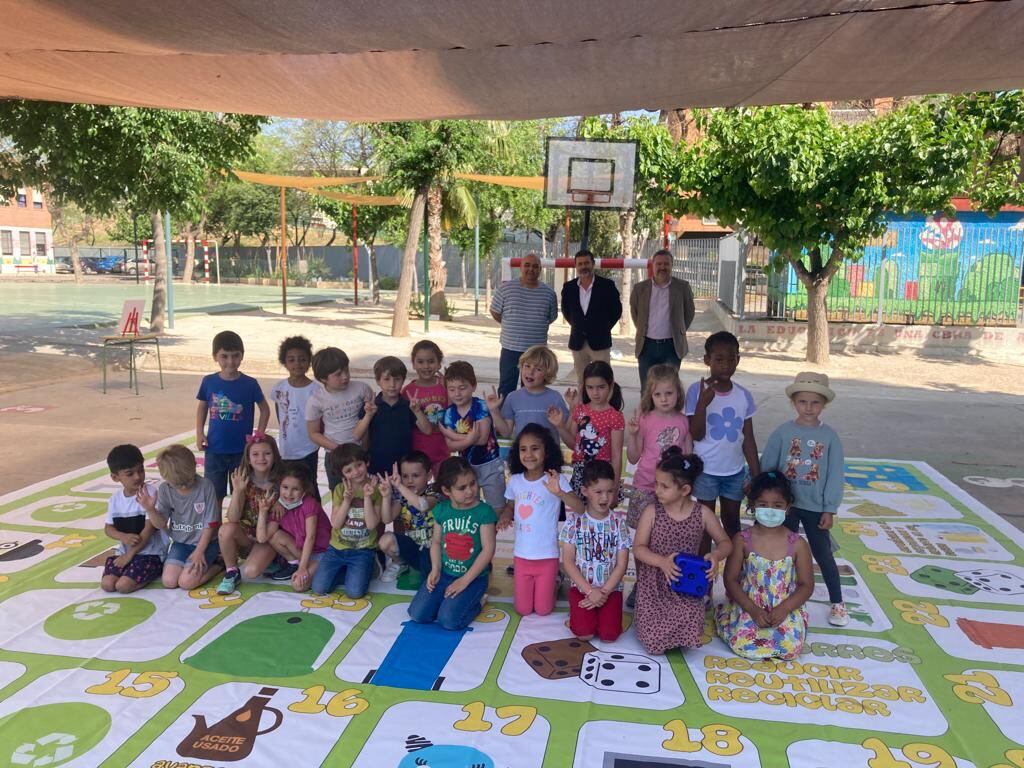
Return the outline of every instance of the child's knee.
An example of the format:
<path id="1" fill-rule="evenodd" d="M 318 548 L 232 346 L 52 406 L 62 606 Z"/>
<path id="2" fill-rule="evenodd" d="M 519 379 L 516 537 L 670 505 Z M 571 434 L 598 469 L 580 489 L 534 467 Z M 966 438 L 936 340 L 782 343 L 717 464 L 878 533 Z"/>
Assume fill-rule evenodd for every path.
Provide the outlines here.
<path id="1" fill-rule="evenodd" d="M 258 567 L 258 564 L 253 563 L 249 560 L 246 560 L 240 569 L 244 579 L 249 580 L 260 578 L 263 572 L 263 569 Z"/>
<path id="2" fill-rule="evenodd" d="M 133 579 L 126 576 L 122 576 L 117 581 L 115 587 L 117 592 L 121 594 L 128 594 L 135 591 L 140 588 L 141 585 Z"/>
<path id="3" fill-rule="evenodd" d="M 161 582 L 164 588 L 169 589 L 177 589 L 179 585 L 178 582 L 178 578 L 177 574 L 173 575 L 164 574 L 161 579 Z"/>
<path id="4" fill-rule="evenodd" d="M 392 557 L 398 556 L 397 537 L 391 532 L 386 532 L 380 536 L 378 544 L 381 551 Z"/>
<path id="5" fill-rule="evenodd" d="M 112 576 L 102 577 L 100 585 L 101 589 L 106 592 L 112 592 L 116 591 L 117 577 Z"/>

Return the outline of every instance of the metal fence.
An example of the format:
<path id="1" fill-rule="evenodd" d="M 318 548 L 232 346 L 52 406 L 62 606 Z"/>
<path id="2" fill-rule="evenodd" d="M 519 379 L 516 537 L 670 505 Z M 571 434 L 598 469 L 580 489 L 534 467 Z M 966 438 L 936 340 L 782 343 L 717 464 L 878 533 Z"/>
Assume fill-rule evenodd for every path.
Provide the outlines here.
<path id="1" fill-rule="evenodd" d="M 1021 322 L 1022 264 L 1024 260 L 1024 230 L 1009 224 L 964 222 L 939 217 L 922 221 L 893 221 L 884 235 L 867 246 L 861 260 L 845 262 L 831 279 L 826 301 L 828 319 L 837 321 L 915 324 L 1013 326 Z M 766 272 L 770 251 L 755 243 L 744 247 L 746 263 L 741 314 L 745 316 L 805 320 L 807 316 L 807 291 L 790 266 L 783 274 Z"/>

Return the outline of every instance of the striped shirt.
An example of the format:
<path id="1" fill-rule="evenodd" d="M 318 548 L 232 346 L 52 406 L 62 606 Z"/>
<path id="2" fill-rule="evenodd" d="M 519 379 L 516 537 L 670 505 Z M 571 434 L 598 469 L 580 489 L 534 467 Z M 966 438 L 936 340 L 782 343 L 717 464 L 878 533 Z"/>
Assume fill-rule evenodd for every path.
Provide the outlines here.
<path id="1" fill-rule="evenodd" d="M 503 348 L 515 351 L 523 351 L 534 345 L 547 343 L 548 327 L 557 317 L 558 313 L 556 294 L 551 287 L 541 282 L 535 288 L 527 288 L 518 279 L 502 283 L 495 292 L 491 304 L 491 311 L 501 316 L 500 344 Z"/>

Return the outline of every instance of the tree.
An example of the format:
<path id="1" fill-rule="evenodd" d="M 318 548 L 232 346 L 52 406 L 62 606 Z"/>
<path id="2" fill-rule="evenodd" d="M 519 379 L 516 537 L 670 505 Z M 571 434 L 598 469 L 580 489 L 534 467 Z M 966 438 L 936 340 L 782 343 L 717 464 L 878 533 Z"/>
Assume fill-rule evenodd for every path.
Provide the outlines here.
<path id="1" fill-rule="evenodd" d="M 999 113 L 1009 127 L 1020 113 L 1020 94 L 1001 94 L 997 96 L 934 99 L 909 104 L 874 121 L 851 125 L 835 125 L 824 108 L 778 107 L 712 110 L 699 116 L 703 138 L 685 153 L 681 177 L 671 185 L 676 190 L 693 190 L 695 195 L 677 198 L 678 207 L 734 223 L 758 235 L 775 254 L 775 268 L 790 264 L 808 293 L 808 362 L 823 364 L 829 360 L 826 296 L 831 278 L 845 259 L 859 259 L 867 242 L 885 232 L 887 215 L 948 210 L 950 198 L 967 190 L 991 212 L 1012 196 L 1010 165 L 991 162 L 997 140 L 989 130 Z"/>
<path id="2" fill-rule="evenodd" d="M 392 324 L 392 336 L 408 336 L 408 316 L 417 246 L 426 209 L 426 202 L 432 188 L 444 188 L 454 182 L 453 172 L 473 164 L 481 155 L 483 124 L 469 121 L 432 120 L 420 122 L 384 123 L 372 127 L 376 151 L 377 166 L 397 187 L 414 190 L 413 203 L 409 213 L 409 224 Z M 445 271 L 439 248 L 431 254 L 430 275 L 431 293 L 430 307 L 446 307 L 444 296 Z M 435 215 L 440 216 L 440 207 L 435 206 Z"/>
<path id="3" fill-rule="evenodd" d="M 255 116 L 12 100 L 0 102 L 0 135 L 9 136 L 13 149 L 0 155 L 0 193 L 8 193 L 20 185 L 49 185 L 57 205 L 69 201 L 91 214 L 109 214 L 120 203 L 135 211 L 148 212 L 155 236 L 156 266 L 150 326 L 159 333 L 163 328 L 166 299 L 166 253 L 160 211 L 167 209 L 183 213 L 196 210 L 210 176 L 245 159 L 251 153 L 252 139 L 267 119 Z"/>

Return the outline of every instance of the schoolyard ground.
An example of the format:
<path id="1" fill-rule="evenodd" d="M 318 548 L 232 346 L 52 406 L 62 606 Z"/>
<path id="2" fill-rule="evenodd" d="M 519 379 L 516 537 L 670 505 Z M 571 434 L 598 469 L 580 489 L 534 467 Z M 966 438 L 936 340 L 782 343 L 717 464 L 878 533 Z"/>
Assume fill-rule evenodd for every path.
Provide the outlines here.
<path id="1" fill-rule="evenodd" d="M 165 389 L 159 389 L 155 356 L 146 348 L 139 396 L 129 389 L 125 369 L 111 370 L 108 394 L 102 394 L 99 364 L 99 337 L 110 332 L 130 288 L 35 284 L 13 285 L 5 280 L 0 305 L 0 424 L 5 440 L 5 470 L 0 476 L 0 494 L 102 459 L 111 445 L 122 442 L 148 443 L 194 429 L 195 392 L 200 374 L 215 371 L 209 344 L 217 330 L 239 331 L 246 344 L 245 372 L 258 377 L 266 390 L 285 373 L 276 361 L 276 345 L 287 335 L 304 334 L 317 346 L 338 345 L 351 356 L 354 376 L 371 381 L 372 362 L 386 353 L 406 358 L 414 341 L 429 336 L 441 346 L 448 361 L 465 358 L 476 367 L 481 391 L 497 381 L 498 327 L 487 314 L 482 295 L 480 316 L 475 316 L 473 296 L 453 296 L 457 311 L 453 323 L 433 320 L 425 333 L 422 319 L 410 319 L 410 338 L 390 337 L 391 305 L 353 307 L 350 292 L 290 288 L 288 316 L 280 314 L 280 288 L 247 286 L 196 286 L 176 291 L 176 322 L 161 341 Z M 839 395 L 825 417 L 841 434 L 848 457 L 878 457 L 926 461 L 1016 526 L 1024 527 L 1024 367 L 972 358 L 943 359 L 906 352 L 895 354 L 835 354 L 827 370 Z M 736 376 L 756 397 L 755 433 L 761 442 L 791 413 L 783 389 L 796 373 L 811 367 L 798 355 L 746 348 Z M 615 340 L 613 366 L 625 394 L 627 415 L 636 407 L 640 394 L 631 338 L 621 334 Z M 701 359 L 703 339 L 721 326 L 704 304 L 689 335 L 691 350 L 680 371 L 685 386 L 695 381 L 704 371 Z M 572 363 L 567 347 L 568 327 L 560 319 L 552 326 L 549 340 L 560 359 L 559 389 L 570 384 Z"/>

